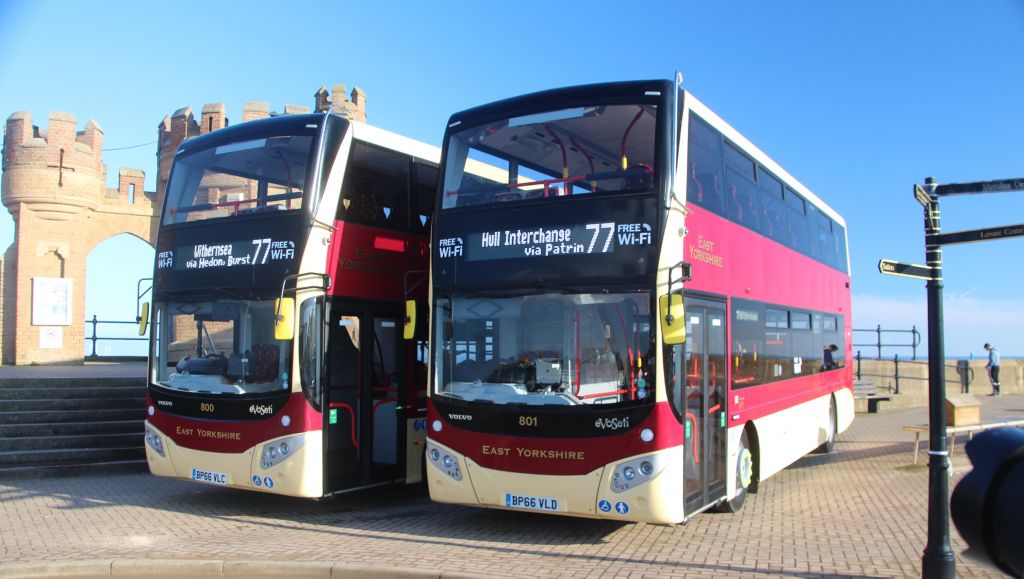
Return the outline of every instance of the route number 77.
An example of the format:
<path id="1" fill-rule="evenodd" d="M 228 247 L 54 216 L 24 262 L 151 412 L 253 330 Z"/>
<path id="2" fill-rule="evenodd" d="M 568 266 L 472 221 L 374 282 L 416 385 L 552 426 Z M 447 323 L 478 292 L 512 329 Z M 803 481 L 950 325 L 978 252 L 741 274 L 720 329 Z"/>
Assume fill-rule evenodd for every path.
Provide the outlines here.
<path id="1" fill-rule="evenodd" d="M 607 230 L 607 236 L 603 246 L 602 253 L 608 252 L 614 235 L 615 223 L 592 223 L 584 225 L 587 230 L 593 230 L 593 235 L 587 251 L 588 254 L 593 252 L 596 243 L 599 237 L 601 230 Z"/>

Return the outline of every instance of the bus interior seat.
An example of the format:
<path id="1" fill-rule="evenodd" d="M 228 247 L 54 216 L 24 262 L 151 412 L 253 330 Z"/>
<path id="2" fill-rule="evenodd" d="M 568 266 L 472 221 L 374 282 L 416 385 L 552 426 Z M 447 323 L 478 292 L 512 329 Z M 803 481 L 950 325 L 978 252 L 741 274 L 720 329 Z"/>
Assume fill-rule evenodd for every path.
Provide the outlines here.
<path id="1" fill-rule="evenodd" d="M 260 344 L 254 345 L 250 356 L 251 378 L 254 382 L 269 382 L 274 380 L 277 376 L 280 357 L 280 350 L 277 344 Z"/>

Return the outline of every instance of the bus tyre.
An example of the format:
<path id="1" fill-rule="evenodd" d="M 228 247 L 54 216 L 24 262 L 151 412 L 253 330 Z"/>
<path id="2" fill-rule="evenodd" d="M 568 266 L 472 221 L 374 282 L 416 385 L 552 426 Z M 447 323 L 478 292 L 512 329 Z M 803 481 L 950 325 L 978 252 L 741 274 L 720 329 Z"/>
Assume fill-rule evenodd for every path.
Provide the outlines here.
<path id="1" fill-rule="evenodd" d="M 831 453 L 834 449 L 835 442 L 837 434 L 837 412 L 834 397 L 830 402 L 830 406 L 828 418 L 829 421 L 826 441 L 819 446 L 814 452 L 818 454 L 824 454 Z"/>
<path id="2" fill-rule="evenodd" d="M 743 429 L 737 454 L 736 475 L 736 495 L 731 499 L 725 501 L 718 506 L 716 510 L 727 513 L 736 513 L 742 509 L 753 477 L 753 457 L 749 441 L 747 430 Z"/>

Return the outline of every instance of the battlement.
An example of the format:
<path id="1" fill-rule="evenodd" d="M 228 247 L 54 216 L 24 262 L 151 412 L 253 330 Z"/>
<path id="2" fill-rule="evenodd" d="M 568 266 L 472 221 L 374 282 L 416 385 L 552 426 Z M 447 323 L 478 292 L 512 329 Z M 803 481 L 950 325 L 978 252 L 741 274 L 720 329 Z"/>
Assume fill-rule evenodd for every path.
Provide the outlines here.
<path id="1" fill-rule="evenodd" d="M 356 121 L 365 122 L 367 117 L 366 112 L 366 94 L 360 87 L 354 87 L 350 95 L 346 95 L 346 86 L 342 84 L 334 84 L 330 95 L 323 86 L 314 95 L 316 102 L 315 111 L 324 112 L 333 108 L 337 110 L 345 117 Z"/>
<path id="2" fill-rule="evenodd" d="M 229 126 L 230 122 L 224 103 L 208 103 L 202 107 L 199 121 L 197 121 L 191 107 L 184 107 L 165 117 L 158 125 L 158 148 L 157 152 L 158 164 L 156 200 L 162 200 L 173 159 L 178 147 L 187 139 Z M 325 87 L 320 87 L 314 94 L 315 103 L 313 109 L 317 112 L 324 112 L 332 109 L 349 119 L 365 122 L 367 118 L 366 109 L 366 93 L 356 86 L 349 95 L 344 84 L 335 84 L 329 93 Z M 285 104 L 283 113 L 272 111 L 269 103 L 259 101 L 243 102 L 241 119 L 245 122 L 282 115 L 303 114 L 311 112 L 310 107 Z"/>
<path id="3" fill-rule="evenodd" d="M 6 120 L 2 153 L 4 171 L 19 165 L 43 165 L 66 166 L 99 174 L 102 172 L 102 148 L 103 132 L 98 123 L 90 119 L 82 131 L 76 131 L 76 117 L 72 114 L 64 112 L 50 112 L 46 129 L 32 124 L 32 114 L 24 110 L 13 114 Z"/>

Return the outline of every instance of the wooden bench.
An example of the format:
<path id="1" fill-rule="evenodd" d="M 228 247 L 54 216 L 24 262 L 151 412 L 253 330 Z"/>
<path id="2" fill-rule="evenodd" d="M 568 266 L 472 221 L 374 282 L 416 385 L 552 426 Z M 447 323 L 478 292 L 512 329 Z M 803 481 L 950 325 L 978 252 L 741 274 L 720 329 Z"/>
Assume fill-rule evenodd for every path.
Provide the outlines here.
<path id="1" fill-rule="evenodd" d="M 973 425 L 955 426 L 947 426 L 946 431 L 947 435 L 950 439 L 949 448 L 950 456 L 955 448 L 956 434 L 968 433 L 969 439 L 972 438 L 974 433 L 990 429 L 1004 427 L 1013 427 L 1024 426 L 1024 419 L 1006 420 L 987 422 Z M 923 424 L 919 425 L 911 425 L 902 427 L 903 432 L 911 432 L 915 434 L 913 465 L 918 465 L 919 445 L 922 433 L 928 433 L 930 429 L 929 424 Z"/>

